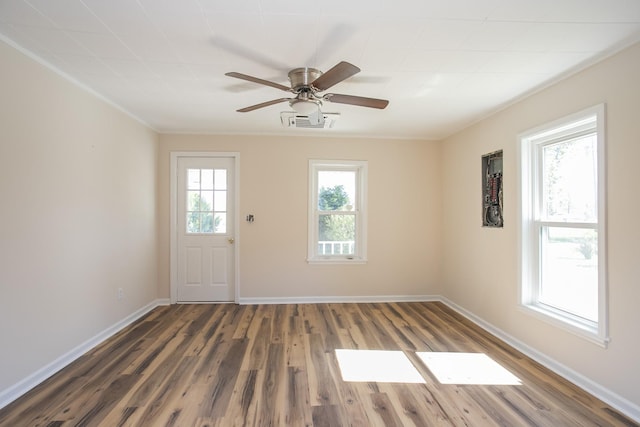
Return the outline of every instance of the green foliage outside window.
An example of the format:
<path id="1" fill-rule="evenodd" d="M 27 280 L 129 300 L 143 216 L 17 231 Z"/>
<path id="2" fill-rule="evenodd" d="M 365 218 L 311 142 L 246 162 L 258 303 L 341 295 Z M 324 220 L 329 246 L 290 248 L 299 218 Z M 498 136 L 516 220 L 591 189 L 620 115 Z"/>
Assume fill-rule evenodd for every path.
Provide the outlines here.
<path id="1" fill-rule="evenodd" d="M 193 193 L 189 201 L 189 206 L 194 207 L 199 207 L 199 211 L 191 211 L 187 212 L 187 231 L 191 233 L 213 233 L 219 225 L 221 221 L 220 217 L 216 216 L 214 221 L 213 210 L 209 203 L 201 197 L 200 193 Z"/>
<path id="2" fill-rule="evenodd" d="M 319 192 L 318 207 L 321 212 L 319 219 L 319 241 L 351 241 L 355 240 L 355 217 L 351 214 L 344 214 L 334 213 L 323 215 L 322 212 L 331 211 L 349 211 L 348 207 L 351 203 L 343 185 L 337 185 L 330 188 L 322 187 Z"/>

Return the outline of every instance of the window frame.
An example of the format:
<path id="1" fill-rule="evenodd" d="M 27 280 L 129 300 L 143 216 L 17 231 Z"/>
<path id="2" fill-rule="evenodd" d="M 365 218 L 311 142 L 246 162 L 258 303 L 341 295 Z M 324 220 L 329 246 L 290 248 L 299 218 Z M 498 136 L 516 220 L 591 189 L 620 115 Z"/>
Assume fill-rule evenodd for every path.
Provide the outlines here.
<path id="1" fill-rule="evenodd" d="M 522 310 L 552 324 L 606 348 L 609 341 L 608 328 L 608 298 L 606 236 L 606 196 L 605 105 L 601 104 L 595 106 L 527 131 L 518 136 L 519 180 L 520 195 L 519 212 L 519 305 Z M 544 227 L 591 228 L 596 230 L 598 237 L 598 320 L 594 322 L 543 303 L 539 299 L 540 285 L 542 235 Z M 542 149 L 545 145 L 573 139 L 594 132 L 596 137 L 597 173 L 597 219 L 595 223 L 574 221 L 550 221 L 542 218 L 543 181 Z"/>
<path id="2" fill-rule="evenodd" d="M 367 262 L 366 234 L 367 228 L 367 184 L 368 162 L 356 160 L 325 160 L 309 159 L 309 194 L 308 217 L 308 247 L 307 262 L 311 264 L 363 264 Z M 320 211 L 318 207 L 319 190 L 318 185 L 318 174 L 323 171 L 353 171 L 356 175 L 355 196 L 353 213 L 349 213 L 355 216 L 355 253 L 347 255 L 320 255 L 317 250 L 319 234 L 317 225 L 319 221 Z"/>

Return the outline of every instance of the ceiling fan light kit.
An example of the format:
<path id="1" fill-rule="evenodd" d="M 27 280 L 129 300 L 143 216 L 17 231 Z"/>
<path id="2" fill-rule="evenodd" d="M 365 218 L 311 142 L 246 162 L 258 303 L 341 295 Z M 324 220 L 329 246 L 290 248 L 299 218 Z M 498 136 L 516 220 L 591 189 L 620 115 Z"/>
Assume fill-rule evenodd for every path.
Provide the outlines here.
<path id="1" fill-rule="evenodd" d="M 268 86 L 295 94 L 294 98 L 280 98 L 236 110 L 240 112 L 248 112 L 286 101 L 295 111 L 294 115 L 298 117 L 306 117 L 311 126 L 295 126 L 299 127 L 321 127 L 326 128 L 326 115 L 321 112 L 321 107 L 325 101 L 379 109 L 384 109 L 389 104 L 388 100 L 330 93 L 322 95 L 318 94 L 360 72 L 359 68 L 343 60 L 325 73 L 317 69 L 305 67 L 292 69 L 288 74 L 291 88 L 283 85 L 237 72 L 230 72 L 225 74 L 228 76 Z M 285 126 L 285 120 L 281 117 L 281 120 Z M 288 118 L 286 123 L 290 123 Z"/>
<path id="2" fill-rule="evenodd" d="M 292 109 L 296 111 L 298 114 L 305 115 L 309 115 L 319 112 L 322 105 L 321 100 L 309 100 L 297 99 L 293 99 L 289 101 L 289 103 Z"/>

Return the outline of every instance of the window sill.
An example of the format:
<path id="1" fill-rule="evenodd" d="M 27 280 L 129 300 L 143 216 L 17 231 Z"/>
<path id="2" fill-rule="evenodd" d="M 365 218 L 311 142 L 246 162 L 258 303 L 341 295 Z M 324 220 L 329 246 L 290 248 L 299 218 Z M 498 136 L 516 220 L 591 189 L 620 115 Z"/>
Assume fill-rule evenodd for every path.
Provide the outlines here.
<path id="1" fill-rule="evenodd" d="M 306 261 L 310 264 L 316 264 L 320 265 L 325 264 L 366 264 L 368 259 L 352 257 L 354 258 L 340 257 L 327 257 L 323 258 L 310 258 Z"/>
<path id="2" fill-rule="evenodd" d="M 596 324 L 586 321 L 581 321 L 576 317 L 564 314 L 559 310 L 540 304 L 521 304 L 520 309 L 526 313 L 586 340 L 606 349 L 610 340 L 608 336 L 601 335 Z"/>

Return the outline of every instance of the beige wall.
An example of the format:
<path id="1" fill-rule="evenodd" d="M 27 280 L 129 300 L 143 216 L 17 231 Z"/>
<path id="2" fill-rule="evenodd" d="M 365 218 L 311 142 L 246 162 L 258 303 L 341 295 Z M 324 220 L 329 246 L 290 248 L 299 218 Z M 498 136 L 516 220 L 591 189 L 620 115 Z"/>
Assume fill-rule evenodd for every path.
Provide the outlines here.
<path id="1" fill-rule="evenodd" d="M 155 133 L 10 47 L 0 41 L 0 248 L 0 391 L 4 390 L 156 299 L 156 155 L 157 137 Z M 119 302 L 116 298 L 117 287 L 123 287 L 126 298 Z"/>
<path id="2" fill-rule="evenodd" d="M 640 158 L 640 44 L 557 84 L 444 141 L 442 145 L 442 174 L 440 178 L 445 188 L 443 201 L 444 219 L 444 291 L 446 296 L 463 307 L 527 344 L 634 403 L 640 406 L 640 342 L 637 329 L 640 324 L 640 263 L 637 259 L 640 243 L 639 198 L 640 168 L 637 163 Z M 518 309 L 517 298 L 518 277 L 517 208 L 517 135 L 523 131 L 603 102 L 607 105 L 607 193 L 610 317 L 610 346 L 604 349 L 528 315 Z M 504 148 L 504 177 L 505 229 L 481 229 L 480 190 L 480 155 Z"/>
<path id="3" fill-rule="evenodd" d="M 256 216 L 253 224 L 240 222 L 240 296 L 244 298 L 264 298 L 405 295 L 433 295 L 440 294 L 441 228 L 439 144 L 422 141 L 369 140 L 262 136 L 211 136 L 161 135 L 159 157 L 160 245 L 159 296 L 169 297 L 169 161 L 171 151 L 240 151 L 240 219 L 251 213 Z M 364 265 L 310 265 L 306 262 L 307 246 L 308 159 L 347 159 L 368 161 L 368 263 Z"/>

